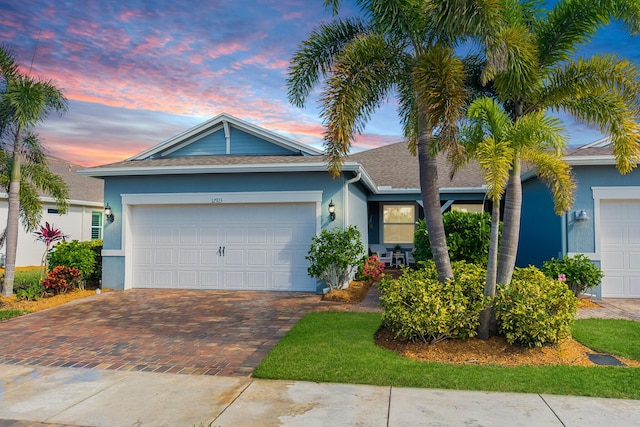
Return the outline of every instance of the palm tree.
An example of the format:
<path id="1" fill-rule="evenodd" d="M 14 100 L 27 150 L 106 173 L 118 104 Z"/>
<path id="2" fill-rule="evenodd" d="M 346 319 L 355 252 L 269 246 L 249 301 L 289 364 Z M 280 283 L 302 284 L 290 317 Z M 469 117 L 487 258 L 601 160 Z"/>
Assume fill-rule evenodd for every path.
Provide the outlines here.
<path id="1" fill-rule="evenodd" d="M 572 59 L 579 47 L 587 43 L 596 32 L 613 19 L 622 20 L 630 32 L 638 33 L 640 29 L 640 0 L 561 0 L 546 14 L 537 2 L 513 2 L 504 17 L 506 24 L 492 49 L 488 51 L 484 80 L 492 80 L 492 86 L 498 98 L 506 107 L 511 118 L 516 121 L 522 118 L 549 110 L 567 112 L 580 122 L 596 126 L 604 133 L 611 135 L 618 171 L 628 174 L 640 159 L 639 126 L 636 120 L 640 115 L 640 74 L 637 67 L 628 61 L 614 56 L 601 54 L 586 58 Z M 502 241 L 500 247 L 497 281 L 503 284 L 509 283 L 515 266 L 519 235 L 522 194 L 520 175 L 524 156 L 537 156 L 523 145 L 523 150 L 515 150 L 506 190 Z M 504 53 L 516 40 L 522 47 L 520 58 L 510 58 Z M 507 59 L 506 69 L 491 68 L 491 64 Z"/>
<path id="2" fill-rule="evenodd" d="M 61 92 L 52 82 L 37 79 L 20 70 L 13 56 L 4 48 L 0 47 L 0 136 L 5 147 L 10 147 L 10 153 L 5 155 L 8 168 L 4 171 L 8 173 L 9 201 L 6 235 L 7 255 L 3 295 L 8 296 L 12 295 L 17 245 L 18 229 L 21 207 L 21 199 L 24 194 L 31 193 L 37 188 L 46 189 L 50 187 L 46 180 L 46 174 L 41 174 L 44 157 L 41 144 L 36 134 L 31 130 L 52 111 L 66 111 L 66 99 Z M 29 166 L 24 169 L 32 185 L 23 190 L 20 183 L 27 182 L 23 178 L 21 166 L 24 159 Z M 30 224 L 31 220 L 27 214 L 23 219 L 27 218 L 26 223 Z M 64 195 L 59 192 L 56 197 Z"/>
<path id="3" fill-rule="evenodd" d="M 493 204 L 492 215 L 491 236 L 484 295 L 494 297 L 496 293 L 500 204 L 515 159 L 519 158 L 534 166 L 552 190 L 556 212 L 566 212 L 572 204 L 575 185 L 572 179 L 569 165 L 564 162 L 563 157 L 566 141 L 561 134 L 562 128 L 558 119 L 549 116 L 543 112 L 532 113 L 512 121 L 502 105 L 495 98 L 483 97 L 472 101 L 467 114 L 471 122 L 463 132 L 463 143 L 469 155 L 477 160 L 482 170 L 488 188 L 487 193 Z M 488 339 L 491 334 L 495 334 L 495 318 L 492 304 L 481 313 L 478 335 L 482 339 Z M 517 158 L 515 153 L 521 153 Z"/>
<path id="4" fill-rule="evenodd" d="M 294 55 L 288 77 L 289 101 L 302 108 L 312 89 L 323 80 L 321 116 L 326 126 L 324 145 L 329 158 L 329 170 L 335 177 L 339 174 L 344 158 L 349 152 L 354 133 L 361 132 L 373 112 L 390 96 L 395 96 L 399 106 L 399 114 L 409 149 L 418 156 L 422 197 L 429 238 L 440 281 L 453 277 L 442 220 L 436 160 L 437 153 L 442 150 L 457 152 L 457 122 L 463 115 L 467 97 L 465 82 L 468 70 L 463 61 L 453 52 L 456 44 L 468 37 L 478 37 L 499 21 L 500 0 L 409 0 L 401 1 L 359 0 L 359 4 L 367 20 L 337 18 L 313 31 Z M 325 5 L 332 5 L 335 14 L 338 10 L 341 0 L 325 0 Z"/>

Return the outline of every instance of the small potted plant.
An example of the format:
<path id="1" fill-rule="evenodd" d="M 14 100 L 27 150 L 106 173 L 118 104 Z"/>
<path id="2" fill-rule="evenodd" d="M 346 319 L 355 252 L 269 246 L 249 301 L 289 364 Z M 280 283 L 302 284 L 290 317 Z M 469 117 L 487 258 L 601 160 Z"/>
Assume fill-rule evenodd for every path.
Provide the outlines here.
<path id="1" fill-rule="evenodd" d="M 401 250 L 401 246 L 398 244 L 397 243 L 394 247 L 394 252 L 398 254 L 402 252 Z"/>

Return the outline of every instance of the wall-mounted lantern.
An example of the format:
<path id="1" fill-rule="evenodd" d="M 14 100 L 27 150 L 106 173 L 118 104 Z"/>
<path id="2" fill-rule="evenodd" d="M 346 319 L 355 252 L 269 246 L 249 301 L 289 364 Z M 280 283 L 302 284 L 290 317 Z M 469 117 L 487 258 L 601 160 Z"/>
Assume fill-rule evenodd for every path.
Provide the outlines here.
<path id="1" fill-rule="evenodd" d="M 336 216 L 335 211 L 335 206 L 331 200 L 328 206 L 328 210 L 330 218 L 331 221 L 335 221 Z"/>
<path id="2" fill-rule="evenodd" d="M 114 220 L 114 215 L 112 211 L 112 209 L 108 203 L 107 203 L 105 207 L 104 208 L 104 215 L 108 222 L 112 223 Z"/>
<path id="3" fill-rule="evenodd" d="M 575 211 L 574 214 L 574 219 L 577 221 L 585 221 L 589 219 L 590 219 L 588 214 L 586 210 L 582 209 L 583 210 Z"/>

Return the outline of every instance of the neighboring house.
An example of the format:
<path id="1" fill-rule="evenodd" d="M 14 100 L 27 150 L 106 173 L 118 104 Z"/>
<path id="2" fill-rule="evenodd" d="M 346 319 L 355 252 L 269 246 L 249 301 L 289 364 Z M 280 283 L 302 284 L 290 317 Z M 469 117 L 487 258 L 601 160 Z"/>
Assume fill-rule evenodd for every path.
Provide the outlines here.
<path id="1" fill-rule="evenodd" d="M 523 266 L 530 264 L 540 266 L 544 260 L 565 255 L 586 254 L 595 264 L 600 266 L 605 276 L 601 285 L 594 290 L 597 297 L 640 298 L 640 169 L 636 168 L 626 175 L 620 174 L 616 169 L 609 138 L 605 138 L 569 152 L 565 159 L 572 167 L 577 184 L 574 207 L 569 213 L 559 216 L 554 214 L 552 198 L 548 189 L 532 174 L 523 177 L 523 198 L 518 265 Z"/>
<path id="2" fill-rule="evenodd" d="M 323 228 L 357 226 L 362 233 L 365 247 L 370 243 L 381 243 L 392 249 L 397 243 L 408 249 L 412 246 L 415 221 L 422 217 L 417 158 L 409 153 L 405 142 L 355 154 L 345 160 L 340 176 L 334 180 L 327 171 L 326 159 L 320 151 L 229 115 L 221 114 L 124 161 L 86 169 L 80 173 L 104 179 L 104 202 L 112 208 L 112 222 L 104 223 L 103 286 L 116 289 L 149 288 L 247 289 L 309 291 L 317 292 L 325 286 L 308 276 L 306 255 L 312 238 Z M 450 181 L 446 159 L 441 158 L 442 209 L 483 210 L 485 190 L 476 167 L 467 166 Z M 335 221 L 329 215 L 329 204 L 335 207 Z"/>
<path id="3" fill-rule="evenodd" d="M 68 236 L 68 240 L 88 240 L 102 237 L 103 207 L 103 182 L 98 179 L 79 175 L 77 171 L 84 168 L 59 158 L 49 157 L 47 159 L 49 168 L 52 172 L 61 177 L 68 186 L 70 194 L 69 206 L 65 214 L 59 214 L 54 199 L 41 194 L 41 199 L 43 203 L 43 212 L 41 224 L 48 222 Z M 40 265 L 45 248 L 44 244 L 36 240 L 32 232 L 26 232 L 21 223 L 19 227 L 18 244 L 16 258 L 16 266 L 36 266 Z M 8 193 L 0 193 L 0 227 L 5 228 L 7 219 L 8 207 Z M 2 248 L 2 253 L 6 254 L 6 246 Z"/>

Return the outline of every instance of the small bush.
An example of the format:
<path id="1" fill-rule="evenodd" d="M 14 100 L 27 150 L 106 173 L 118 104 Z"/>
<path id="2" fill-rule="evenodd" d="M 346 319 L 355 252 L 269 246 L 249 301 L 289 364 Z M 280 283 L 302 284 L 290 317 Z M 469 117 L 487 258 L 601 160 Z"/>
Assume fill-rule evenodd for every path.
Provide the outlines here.
<path id="1" fill-rule="evenodd" d="M 455 280 L 442 283 L 438 280 L 435 264 L 431 263 L 422 263 L 422 268 L 414 271 L 405 269 L 402 276 L 395 280 L 385 278 L 379 285 L 381 293 L 381 305 L 384 310 L 382 318 L 384 325 L 398 337 L 409 340 L 433 343 L 450 338 L 466 338 L 475 336 L 479 321 L 479 316 L 488 301 L 483 295 L 483 286 L 486 273 L 482 267 L 459 262 L 453 264 Z"/>
<path id="2" fill-rule="evenodd" d="M 443 220 L 450 257 L 452 261 L 465 261 L 471 263 L 486 265 L 490 240 L 491 216 L 487 213 L 471 213 L 454 211 L 443 213 Z M 432 259 L 431 249 L 425 220 L 419 220 L 417 229 L 414 234 L 414 256 L 417 261 L 424 261 Z"/>
<path id="3" fill-rule="evenodd" d="M 18 301 L 24 300 L 29 301 L 36 301 L 43 296 L 45 292 L 45 288 L 42 284 L 38 282 L 39 283 L 34 283 L 29 286 L 25 288 L 15 289 L 14 287 L 14 292 Z"/>
<path id="4" fill-rule="evenodd" d="M 355 275 L 364 250 L 361 240 L 360 231 L 353 225 L 344 230 L 340 229 L 328 230 L 324 228 L 318 236 L 314 236 L 307 256 L 305 257 L 310 263 L 308 270 L 309 275 L 324 281 L 332 290 L 346 288 Z"/>
<path id="5" fill-rule="evenodd" d="M 62 242 L 55 245 L 49 256 L 49 267 L 64 266 L 74 268 L 80 271 L 82 280 L 87 280 L 94 271 L 96 261 L 96 257 L 90 241 L 84 241 L 82 242 L 75 240 L 68 242 Z"/>
<path id="6" fill-rule="evenodd" d="M 87 283 L 91 285 L 99 285 L 100 281 L 102 278 L 102 259 L 103 239 L 95 239 L 90 241 L 89 240 L 89 245 L 94 255 L 95 264 L 92 272 L 86 280 Z"/>
<path id="7" fill-rule="evenodd" d="M 530 347 L 539 347 L 549 344 L 555 344 L 566 337 L 570 336 L 572 323 L 577 310 L 577 300 L 569 289 L 560 281 L 546 277 L 541 271 L 534 267 L 529 267 L 522 269 L 516 269 L 510 284 L 505 286 L 499 285 L 495 301 L 495 309 L 499 332 L 503 333 L 510 344 L 518 344 Z"/>
<path id="8" fill-rule="evenodd" d="M 579 254 L 572 257 L 566 255 L 561 259 L 552 258 L 552 259 L 543 263 L 542 271 L 548 277 L 557 280 L 562 277 L 573 293 L 577 297 L 586 290 L 592 288 L 600 283 L 604 275 L 599 267 L 583 254 Z"/>
<path id="9" fill-rule="evenodd" d="M 82 274 L 80 270 L 76 268 L 63 266 L 59 265 L 49 272 L 47 277 L 42 280 L 42 284 L 45 289 L 55 295 L 59 294 L 63 294 L 75 288 L 81 288 L 82 280 Z"/>

